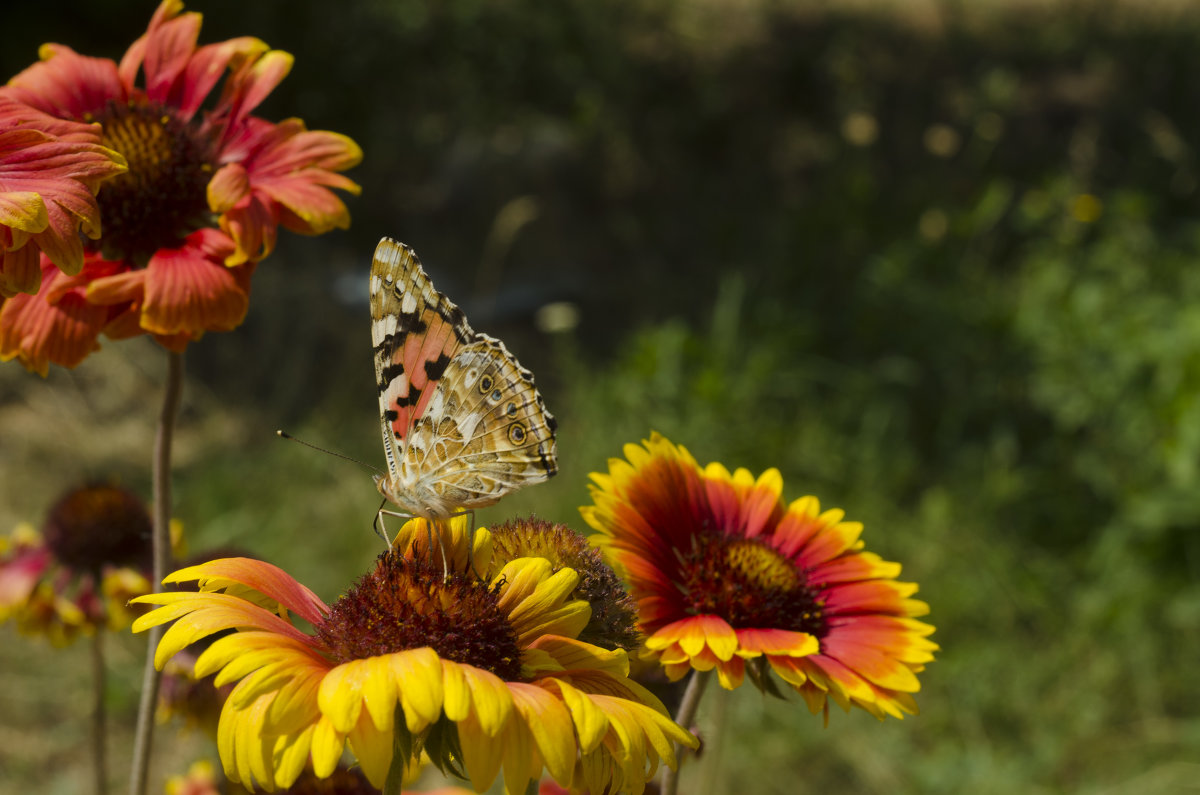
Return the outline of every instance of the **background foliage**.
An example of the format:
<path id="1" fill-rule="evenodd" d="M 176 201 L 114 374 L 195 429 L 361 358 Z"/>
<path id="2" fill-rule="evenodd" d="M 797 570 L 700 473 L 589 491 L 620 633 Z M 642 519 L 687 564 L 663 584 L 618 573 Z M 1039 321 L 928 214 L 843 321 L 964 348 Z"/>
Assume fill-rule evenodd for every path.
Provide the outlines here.
<path id="1" fill-rule="evenodd" d="M 561 423 L 561 476 L 480 516 L 484 522 L 532 510 L 579 527 L 587 473 L 656 428 L 709 462 L 783 470 L 788 498 L 810 493 L 866 522 L 866 542 L 921 584 L 943 652 L 924 676 L 919 718 L 879 725 L 866 714 L 833 715 L 827 730 L 799 704 L 767 703 L 748 691 L 710 703 L 709 719 L 728 716 L 727 747 L 706 754 L 693 790 L 808 792 L 1191 792 L 1200 778 L 1200 694 L 1191 671 L 1200 652 L 1200 289 L 1197 167 L 1200 13 L 1187 3 L 987 3 L 871 4 L 743 2 L 380 0 L 350 4 L 191 2 L 206 14 L 204 41 L 251 33 L 297 55 L 295 70 L 263 111 L 351 134 L 366 150 L 350 233 L 287 239 L 258 272 L 250 317 L 241 330 L 193 345 L 177 466 L 176 508 L 197 547 L 232 542 L 279 563 L 332 600 L 379 550 L 368 524 L 377 504 L 367 474 L 272 439 L 278 425 L 372 462 L 379 462 L 365 294 L 369 252 L 384 233 L 414 244 L 439 286 L 466 308 L 476 327 L 505 338 L 532 370 Z M 0 521 L 36 520 L 60 488 L 88 477 L 114 477 L 145 491 L 162 355 L 141 344 L 110 345 L 78 370 L 41 381 L 8 364 L 0 372 Z M 50 653 L 4 629 L 0 701 L 0 786 L 16 793 L 37 782 L 71 793 L 83 779 L 84 650 Z M 9 9 L 0 72 L 15 74 L 47 39 L 115 58 L 144 26 L 152 4 L 106 1 Z M 562 300 L 579 308 L 579 326 L 556 334 L 537 330 L 537 309 Z M 110 685 L 118 722 L 132 723 L 134 674 Z M 136 639 L 120 640 L 113 666 L 138 659 Z"/>

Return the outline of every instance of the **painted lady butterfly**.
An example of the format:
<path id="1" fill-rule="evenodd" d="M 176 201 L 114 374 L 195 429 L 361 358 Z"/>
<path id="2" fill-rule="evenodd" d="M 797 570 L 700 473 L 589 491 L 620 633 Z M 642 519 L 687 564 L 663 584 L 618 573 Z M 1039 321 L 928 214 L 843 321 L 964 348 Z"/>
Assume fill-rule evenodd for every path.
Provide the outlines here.
<path id="1" fill-rule="evenodd" d="M 472 331 L 462 311 L 434 288 L 412 248 L 385 237 L 375 250 L 370 279 L 372 336 L 387 472 L 375 478 L 380 494 L 410 515 L 436 520 L 489 505 L 522 487 L 548 479 L 557 472 L 554 419 L 534 385 L 533 374 L 521 366 L 500 340 Z"/>

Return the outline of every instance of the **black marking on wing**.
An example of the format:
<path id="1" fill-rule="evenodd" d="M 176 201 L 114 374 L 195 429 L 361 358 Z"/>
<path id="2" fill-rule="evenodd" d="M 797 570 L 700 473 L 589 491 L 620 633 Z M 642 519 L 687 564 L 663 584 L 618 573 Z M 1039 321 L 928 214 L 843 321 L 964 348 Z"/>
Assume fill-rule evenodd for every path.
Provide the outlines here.
<path id="1" fill-rule="evenodd" d="M 415 311 L 410 313 L 401 312 L 397 314 L 397 333 L 424 333 L 427 329 L 427 325 L 419 312 Z M 400 298 L 399 292 L 396 297 Z"/>
<path id="2" fill-rule="evenodd" d="M 422 390 L 415 389 L 410 386 L 410 390 L 408 396 L 399 396 L 393 401 L 393 405 L 401 408 L 409 406 L 415 406 L 422 394 Z"/>
<path id="3" fill-rule="evenodd" d="M 396 378 L 403 376 L 406 373 L 402 362 L 396 362 L 384 366 L 380 371 L 379 376 L 378 389 L 380 393 L 384 392 Z"/>
<path id="4" fill-rule="evenodd" d="M 373 349 L 375 354 L 379 354 L 388 353 L 400 347 L 403 343 L 409 332 L 401 331 L 397 331 L 385 336 Z"/>
<path id="5" fill-rule="evenodd" d="M 451 360 L 444 352 L 434 361 L 427 361 L 424 365 L 425 373 L 430 382 L 436 382 L 442 377 Z"/>
<path id="6" fill-rule="evenodd" d="M 383 414 L 384 420 L 389 424 L 395 421 L 398 417 L 398 412 L 391 409 L 386 409 Z"/>
<path id="7" fill-rule="evenodd" d="M 545 470 L 547 478 L 552 477 L 557 474 L 557 468 L 547 457 L 544 444 L 540 444 L 538 447 L 538 453 L 544 470 Z"/>
<path id="8" fill-rule="evenodd" d="M 451 325 L 456 338 L 460 344 L 466 344 L 472 341 L 478 336 L 471 329 L 462 310 L 439 293 L 442 303 L 436 308 L 442 318 Z"/>

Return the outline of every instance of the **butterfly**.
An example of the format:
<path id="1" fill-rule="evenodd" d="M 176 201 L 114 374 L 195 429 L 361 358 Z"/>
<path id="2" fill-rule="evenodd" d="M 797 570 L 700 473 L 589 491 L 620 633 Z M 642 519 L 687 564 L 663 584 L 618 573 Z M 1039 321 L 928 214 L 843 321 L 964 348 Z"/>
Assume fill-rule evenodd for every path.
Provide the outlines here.
<path id="1" fill-rule="evenodd" d="M 408 515 L 433 520 L 457 515 L 488 505 L 525 486 L 544 481 L 557 473 L 555 434 L 557 424 L 534 385 L 533 373 L 523 368 L 500 340 L 473 331 L 461 310 L 434 287 L 411 247 L 384 237 L 375 249 L 370 278 L 373 350 L 387 472 L 375 477 L 379 492 Z"/>

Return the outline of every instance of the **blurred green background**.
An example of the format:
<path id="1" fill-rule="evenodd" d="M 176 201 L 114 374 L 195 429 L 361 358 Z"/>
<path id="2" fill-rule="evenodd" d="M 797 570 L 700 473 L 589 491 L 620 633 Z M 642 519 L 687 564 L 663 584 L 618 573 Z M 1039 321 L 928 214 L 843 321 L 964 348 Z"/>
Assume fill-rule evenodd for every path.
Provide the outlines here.
<path id="1" fill-rule="evenodd" d="M 683 778 L 686 792 L 1128 793 L 1200 791 L 1200 361 L 1200 104 L 1200 5 L 1183 2 L 774 2 L 770 0 L 469 0 L 332 3 L 194 1 L 188 7 L 205 13 L 204 42 L 251 34 L 296 55 L 295 69 L 259 112 L 349 134 L 365 149 L 351 231 L 311 239 L 287 235 L 258 271 L 246 325 L 191 346 L 176 462 L 175 507 L 194 549 L 235 543 L 279 564 L 332 601 L 381 549 L 369 526 L 378 503 L 367 472 L 274 438 L 276 426 L 377 465 L 381 462 L 368 331 L 366 276 L 373 245 L 385 233 L 414 245 L 438 286 L 465 309 L 476 328 L 504 338 L 531 370 L 560 423 L 561 476 L 480 513 L 482 523 L 531 512 L 579 527 L 587 474 L 654 429 L 685 445 L 703 462 L 783 470 L 786 498 L 810 494 L 866 523 L 865 542 L 920 584 L 943 651 L 922 677 L 921 716 L 899 722 L 835 712 L 827 729 L 801 705 L 770 702 L 749 689 L 706 703 L 710 750 Z M 11 363 L 0 368 L 0 529 L 39 519 L 59 490 L 90 477 L 113 477 L 149 496 L 148 464 L 165 358 L 152 344 L 112 342 L 73 373 L 56 370 L 44 381 Z M 87 649 L 55 652 L 0 627 L 0 790 L 75 793 L 86 781 Z M 153 4 L 104 0 L 7 8 L 0 71 L 7 78 L 31 62 L 45 40 L 116 59 L 144 28 Z M 112 645 L 113 776 L 124 782 L 141 641 L 120 637 Z M 163 734 L 159 773 L 177 772 L 202 745 Z M 554 331 L 543 308 L 565 301 L 579 322 Z"/>

